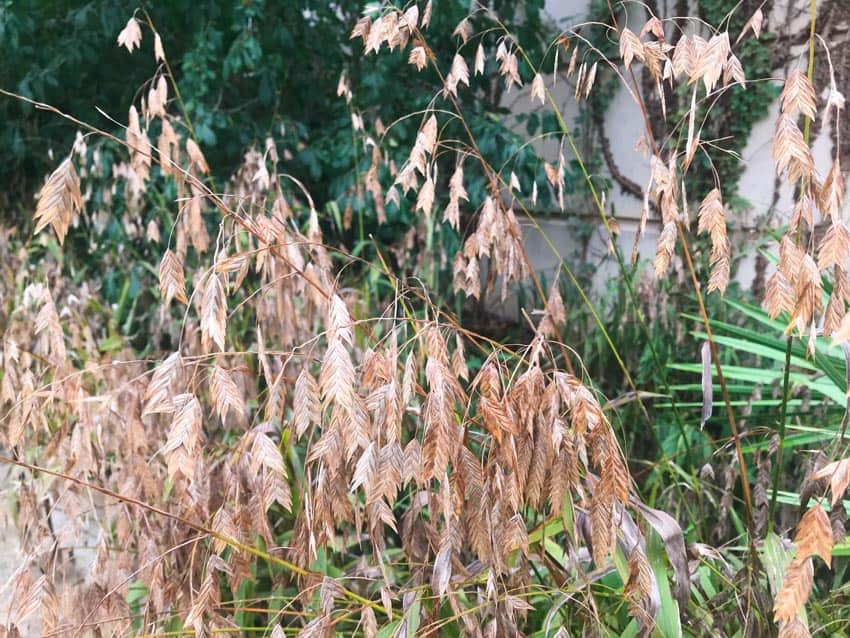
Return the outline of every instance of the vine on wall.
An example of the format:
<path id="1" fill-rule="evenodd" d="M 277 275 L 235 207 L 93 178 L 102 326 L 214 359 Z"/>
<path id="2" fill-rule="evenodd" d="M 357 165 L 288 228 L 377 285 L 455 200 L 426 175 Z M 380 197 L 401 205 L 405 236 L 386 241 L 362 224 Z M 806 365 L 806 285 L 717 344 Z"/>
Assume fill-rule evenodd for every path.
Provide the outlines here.
<path id="1" fill-rule="evenodd" d="M 744 209 L 749 207 L 748 201 L 738 192 L 738 179 L 744 166 L 740 157 L 756 123 L 766 117 L 770 105 L 779 93 L 779 86 L 763 80 L 772 77 L 776 62 L 774 51 L 775 35 L 764 30 L 759 39 L 746 39 L 740 43 L 737 53 L 746 77 L 751 81 L 745 86 L 737 86 L 721 94 L 715 108 L 710 109 L 704 128 L 704 139 L 717 140 L 716 147 L 708 149 L 708 155 L 698 156 L 699 164 L 695 163 L 692 169 L 695 183 L 700 185 L 692 195 L 699 199 L 712 189 L 718 181 L 724 184 L 727 203 L 734 209 Z M 699 16 L 709 24 L 722 25 L 728 22 L 728 29 L 731 34 L 740 33 L 749 18 L 760 7 L 767 23 L 772 5 L 758 0 L 745 0 L 731 13 L 729 0 L 698 0 Z"/>
<path id="2" fill-rule="evenodd" d="M 744 165 L 740 156 L 757 122 L 767 115 L 769 106 L 778 94 L 778 87 L 764 80 L 771 77 L 777 64 L 775 49 L 778 37 L 769 32 L 762 32 L 760 40 L 746 39 L 735 48 L 746 77 L 752 79 L 746 86 L 736 86 L 703 100 L 696 120 L 702 123 L 702 139 L 712 141 L 696 157 L 689 171 L 694 184 L 689 195 L 694 202 L 699 201 L 719 182 L 725 184 L 727 203 L 734 209 L 748 208 L 748 202 L 738 194 L 737 184 Z M 576 124 L 588 147 L 588 156 L 606 166 L 613 180 L 623 192 L 642 198 L 644 188 L 625 175 L 611 151 L 605 124 L 605 115 L 619 87 L 618 79 L 611 69 L 600 68 L 593 93 L 584 104 Z M 657 123 L 657 136 L 662 137 L 665 118 L 668 122 L 686 122 L 691 97 L 687 86 L 675 92 L 664 86 L 667 114 L 666 119 L 657 87 L 644 68 L 637 79 L 650 122 Z M 591 45 L 609 59 L 617 59 L 616 41 L 610 37 L 616 21 L 622 28 L 629 16 L 622 6 L 612 9 L 607 0 L 592 0 L 588 17 L 589 27 L 584 33 Z M 730 12 L 728 0 L 700 0 L 697 8 L 699 16 L 708 24 L 720 25 L 732 34 L 740 33 L 748 19 L 760 5 L 760 0 L 747 0 Z M 660 15 L 658 3 L 654 0 L 645 4 L 653 15 Z M 681 30 L 668 34 L 671 45 L 675 45 L 681 35 Z M 769 7 L 764 5 L 762 10 L 768 20 Z M 686 126 L 682 126 L 681 135 L 686 135 Z M 634 14 L 635 8 L 631 5 L 629 13 Z"/>

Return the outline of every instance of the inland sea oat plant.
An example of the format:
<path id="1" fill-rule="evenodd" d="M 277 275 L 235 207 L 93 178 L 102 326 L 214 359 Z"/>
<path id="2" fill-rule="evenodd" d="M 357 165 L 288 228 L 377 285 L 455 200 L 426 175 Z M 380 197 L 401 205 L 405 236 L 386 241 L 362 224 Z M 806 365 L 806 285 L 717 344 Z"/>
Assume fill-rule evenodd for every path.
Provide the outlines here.
<path id="1" fill-rule="evenodd" d="M 378 228 L 388 223 L 387 210 L 405 210 L 413 221 L 390 243 L 366 234 L 361 218 L 355 247 L 338 240 L 353 226 L 354 209 L 324 208 L 286 164 L 291 152 L 274 132 L 249 147 L 231 180 L 218 185 L 152 14 L 140 8 L 117 35 L 117 44 L 137 57 L 151 40 L 154 74 L 134 98 L 118 133 L 95 127 L 58 109 L 3 90 L 3 94 L 50 111 L 79 130 L 76 142 L 42 186 L 34 209 L 34 240 L 3 234 L 1 245 L 11 264 L 2 271 L 2 462 L 10 468 L 22 558 L 3 589 L 4 635 L 82 636 L 271 635 L 455 636 L 688 635 L 810 635 L 805 606 L 815 586 L 815 557 L 830 566 L 844 522 L 832 514 L 850 481 L 843 434 L 800 489 L 801 517 L 790 540 L 774 528 L 795 344 L 802 339 L 810 356 L 849 337 L 847 262 L 850 238 L 843 216 L 844 183 L 838 157 L 821 179 L 810 148 L 812 122 L 830 117 L 837 137 L 844 106 L 826 47 L 829 85 L 814 87 L 817 11 L 811 12 L 807 67 L 792 70 L 784 81 L 774 142 L 777 172 L 794 190 L 795 212 L 780 234 L 777 266 L 766 282 L 766 312 L 788 326 L 775 446 L 748 448 L 746 414 L 733 399 L 706 297 L 729 290 L 734 257 L 721 173 L 709 170 L 711 188 L 689 193 L 689 184 L 706 183 L 694 158 L 713 152 L 701 124 L 724 96 L 762 78 L 747 78 L 738 53 L 762 32 L 766 7 L 754 6 L 736 33 L 684 16 L 664 18 L 642 4 L 608 4 L 605 19 L 564 29 L 537 60 L 492 8 L 475 2 L 450 35 L 457 47 L 448 60 L 437 55 L 429 28 L 440 2 L 368 5 L 343 46 L 360 47 L 363 66 L 380 56 L 397 56 L 401 73 L 429 75 L 440 86 L 427 103 L 387 125 L 357 106 L 357 87 L 341 69 L 337 94 L 350 108 L 353 145 L 369 159 L 353 181 L 358 200 L 372 207 Z M 653 432 L 659 412 L 649 399 L 674 392 L 657 349 L 648 344 L 661 392 L 643 393 L 573 268 L 550 241 L 563 276 L 616 362 L 624 397 L 607 400 L 572 349 L 561 281 L 544 282 L 527 250 L 522 226 L 537 226 L 537 200 L 592 209 L 606 234 L 639 335 L 651 335 L 633 264 L 624 258 L 605 193 L 551 93 L 559 73 L 582 103 L 610 79 L 626 89 L 646 125 L 635 141 L 650 163 L 639 233 L 656 217 L 661 229 L 651 267 L 656 281 L 674 277 L 689 287 L 706 344 L 702 357 L 702 425 L 712 416 L 713 394 L 720 394 L 729 451 L 720 489 L 705 489 L 712 465 L 695 473 L 666 456 L 654 483 L 635 481 L 617 433 L 623 403 L 635 406 L 633 427 Z M 558 139 L 556 156 L 538 160 L 538 175 L 503 161 L 480 139 L 459 96 L 465 91 L 492 98 L 527 85 L 530 100 L 552 111 L 546 138 Z M 138 259 L 142 273 L 113 306 L 104 304 L 97 276 L 82 277 L 61 249 L 74 236 L 90 241 L 115 224 L 127 240 L 106 257 L 118 265 Z M 527 339 L 517 344 L 469 329 L 472 300 L 505 299 L 523 289 Z M 678 520 L 708 509 L 736 527 L 711 548 L 703 520 Z M 700 436 L 673 403 L 672 413 L 685 447 Z M 412 145 L 397 158 L 395 130 L 413 125 Z M 677 501 L 677 517 L 654 506 Z M 828 229 L 815 238 L 818 218 Z"/>

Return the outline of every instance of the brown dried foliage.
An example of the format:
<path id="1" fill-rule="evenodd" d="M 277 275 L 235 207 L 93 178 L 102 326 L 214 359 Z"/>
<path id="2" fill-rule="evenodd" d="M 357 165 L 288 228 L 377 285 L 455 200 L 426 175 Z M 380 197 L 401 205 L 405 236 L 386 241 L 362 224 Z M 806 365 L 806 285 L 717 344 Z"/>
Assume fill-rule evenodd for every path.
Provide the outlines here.
<path id="1" fill-rule="evenodd" d="M 510 566 L 532 560 L 524 514 L 529 507 L 546 516 L 568 508 L 588 521 L 594 562 L 607 565 L 620 535 L 620 522 L 632 504 L 631 479 L 608 420 L 593 392 L 580 379 L 561 371 L 544 357 L 544 336 L 565 320 L 563 304 L 555 288 L 537 338 L 506 367 L 494 356 L 471 380 L 465 349 L 481 347 L 449 323 L 382 320 L 386 338 L 373 342 L 369 325 L 354 320 L 353 301 L 332 283 L 335 278 L 317 225 L 311 225 L 309 239 L 284 222 L 277 204 L 268 215 L 259 196 L 244 227 L 250 248 L 226 241 L 211 270 L 188 272 L 195 288 L 193 309 L 180 324 L 182 346 L 148 367 L 128 352 L 107 356 L 72 375 L 80 360 L 68 356 L 96 343 L 62 320 L 47 287 L 31 288 L 6 333 L 3 401 L 15 426 L 5 429 L 3 444 L 16 450 L 41 449 L 40 464 L 60 463 L 65 474 L 134 500 L 127 507 L 98 509 L 104 527 L 94 573 L 99 592 L 122 592 L 134 572 L 150 590 L 144 605 L 149 619 L 179 608 L 184 624 L 200 634 L 229 623 L 220 605 L 223 582 L 233 591 L 250 575 L 252 538 L 275 545 L 274 521 L 291 515 L 295 531 L 283 555 L 292 569 L 284 578 L 305 583 L 316 576 L 309 569 L 320 548 L 335 549 L 340 534 L 364 534 L 374 551 L 363 560 L 380 569 L 388 546 L 398 544 L 409 565 L 430 565 L 429 570 L 411 569 L 415 582 L 429 583 L 437 596 L 453 600 L 456 590 L 484 565 L 489 572 L 477 612 L 481 622 L 512 628 L 529 605 L 506 592 L 527 585 L 527 572 Z M 62 537 L 83 532 L 93 520 L 73 514 L 87 508 L 88 491 L 78 486 L 67 489 L 56 479 L 49 481 L 20 518 L 34 562 L 53 572 L 68 553 Z M 242 300 L 243 311 L 253 311 L 258 326 L 256 356 L 229 350 L 227 300 L 240 294 L 229 282 L 251 267 L 259 274 L 262 292 Z M 499 199 L 488 198 L 470 258 L 490 253 L 511 268 L 521 269 L 506 227 L 517 223 Z M 50 607 L 59 626 L 106 622 L 113 595 L 81 597 L 76 607 Z M 649 625 L 651 581 L 644 556 L 633 550 L 628 595 L 636 616 Z M 184 266 L 175 250 L 162 257 L 159 275 L 163 301 L 189 302 Z M 45 498 L 68 515 L 66 532 L 54 538 L 33 503 Z M 304 627 L 305 635 L 325 632 L 332 610 L 350 595 L 337 584 L 338 593 L 325 599 L 326 612 Z M 72 436 L 51 436 L 42 419 L 73 423 Z M 434 149 L 433 126 L 426 122 L 418 143 L 427 158 Z M 18 621 L 52 595 L 36 587 Z M 460 167 L 451 194 L 458 203 L 466 199 Z M 304 445 L 304 467 L 291 468 L 293 445 Z M 178 223 L 176 243 L 188 251 L 187 227 Z M 169 517 L 159 516 L 139 503 L 162 504 Z M 111 555 L 113 545 L 133 549 L 121 558 Z M 229 431 L 238 443 L 226 447 L 221 431 Z M 80 589 L 58 584 L 60 598 Z M 206 540 L 192 535 L 200 528 L 216 535 Z M 394 605 L 383 594 L 370 605 Z M 236 217 L 227 217 L 224 226 L 235 231 Z M 31 350 L 46 355 L 37 359 L 22 352 Z M 98 461 L 107 457 L 121 460 L 111 465 Z"/>
<path id="2" fill-rule="evenodd" d="M 639 530 L 631 518 L 637 508 L 630 474 L 606 414 L 588 383 L 561 369 L 550 348 L 567 313 L 555 286 L 550 293 L 530 345 L 515 352 L 493 352 L 445 315 L 400 319 L 388 308 L 369 317 L 356 294 L 342 287 L 310 196 L 283 193 L 275 144 L 250 151 L 228 187 L 238 210 L 208 189 L 203 177 L 211 171 L 201 149 L 168 112 L 168 84 L 161 74 L 151 86 L 143 116 L 131 105 L 126 133 L 129 162 L 120 169 L 138 203 L 155 164 L 176 184 L 181 204 L 172 242 L 159 263 L 159 288 L 165 306 L 175 299 L 189 306 L 182 322 L 163 317 L 180 337 L 178 351 L 157 353 L 158 361 L 146 366 L 129 352 L 98 353 L 94 330 L 71 307 L 61 281 L 25 289 L 3 339 L 3 444 L 17 453 L 37 449 L 40 464 L 60 466 L 62 475 L 121 494 L 125 507 L 95 506 L 103 529 L 90 585 L 64 587 L 32 575 L 35 567 L 54 574 L 70 537 L 83 531 L 92 494 L 78 483 L 65 490 L 57 478 L 20 489 L 20 525 L 31 561 L 15 577 L 20 591 L 16 623 L 45 605 L 47 626 L 73 627 L 92 622 L 122 629 L 127 583 L 135 574 L 149 588 L 144 620 L 153 632 L 164 625 L 156 617 L 176 612 L 198 635 L 229 626 L 220 598 L 224 585 L 234 593 L 252 574 L 256 538 L 276 549 L 281 523 L 292 529 L 286 547 L 268 551 L 286 571 L 279 580 L 302 588 L 302 636 L 330 635 L 337 606 L 356 604 L 369 636 L 377 633 L 376 611 L 409 623 L 418 588 L 428 587 L 461 618 L 469 614 L 490 635 L 513 635 L 529 605 L 517 592 L 529 592 L 531 563 L 545 563 L 529 539 L 528 514 L 544 520 L 567 513 L 577 526 L 568 551 L 588 550 L 595 568 L 606 569 L 619 543 L 629 556 L 625 598 L 645 633 L 653 626 L 654 577 Z M 850 338 L 850 284 L 845 270 L 850 234 L 839 214 L 845 189 L 837 157 L 821 184 L 800 120 L 817 118 L 816 90 L 799 70 L 787 78 L 773 144 L 777 170 L 800 192 L 791 227 L 781 241 L 779 266 L 767 284 L 769 314 L 789 313 L 789 328 L 812 334 L 822 311 L 825 332 L 838 341 Z M 713 94 L 746 81 L 727 32 L 687 34 L 668 44 L 663 21 L 652 16 L 638 33 L 623 28 L 618 46 L 624 67 L 643 66 L 666 115 L 664 82 L 693 84 L 686 149 L 653 149 L 645 209 L 656 205 L 662 228 L 653 265 L 658 278 L 670 271 L 689 206 L 683 180 L 701 141 L 696 125 L 697 91 Z M 464 172 L 477 157 L 473 139 L 457 155 L 442 219 L 465 233 L 453 266 L 454 289 L 474 298 L 533 278 L 512 196 L 522 192 L 517 177 L 505 181 L 481 162 L 488 185 L 484 200 L 471 205 Z M 440 192 L 436 158 L 454 146 L 439 138 L 445 109 L 432 103 L 423 113 L 414 146 L 399 171 L 372 140 L 371 165 L 363 183 L 383 221 L 386 206 L 413 192 L 412 209 L 431 222 Z M 797 552 L 773 607 L 783 635 L 806 635 L 798 615 L 812 588 L 814 555 L 829 563 L 834 540 L 830 520 L 818 504 L 807 510 L 796 531 Z M 369 53 L 398 48 L 417 71 L 438 63 L 423 34 L 431 17 L 431 3 L 362 18 L 351 31 Z M 83 207 L 79 179 L 69 158 L 48 179 L 36 205 L 36 233 L 51 224 L 61 242 Z M 697 232 L 709 236 L 711 273 L 707 289 L 723 293 L 729 284 L 731 249 L 720 185 L 701 199 Z M 450 109 L 484 67 L 487 51 L 479 43 L 473 61 L 461 47 L 444 74 L 441 95 Z M 332 556 L 351 540 L 372 547 L 339 583 L 310 569 L 322 549 Z M 508 37 L 499 39 L 494 56 L 506 89 L 521 85 L 519 47 Z M 578 100 L 593 91 L 599 64 L 580 61 L 575 47 L 569 64 Z M 251 315 L 253 344 L 230 341 L 228 308 Z M 561 208 L 565 209 L 565 157 L 542 166 Z M 845 460 L 829 465 L 814 476 L 830 479 L 834 503 L 850 482 Z M 209 252 L 212 242 L 203 216 L 213 209 L 222 216 L 213 259 L 204 269 L 187 266 Z M 67 530 L 55 535 L 38 512 L 43 501 L 67 514 Z M 117 39 L 131 53 L 141 42 L 140 24 L 133 17 Z M 798 241 L 815 223 L 815 210 L 830 226 L 817 246 Z M 387 549 L 408 567 L 409 583 L 390 582 Z M 529 87 L 532 98 L 546 103 L 546 84 L 537 70 Z M 471 20 L 463 20 L 454 33 L 464 45 L 473 37 Z M 757 10 L 741 32 L 759 36 L 763 18 Z M 486 361 L 471 377 L 466 351 L 472 348 Z M 833 274 L 833 292 L 824 310 L 822 274 Z M 147 135 L 153 117 L 162 124 L 155 148 Z M 369 583 L 360 593 L 342 585 L 357 578 Z M 383 167 L 394 177 L 386 192 L 378 180 Z M 361 115 L 351 111 L 355 132 L 364 127 Z M 341 78 L 339 94 L 350 101 L 350 90 Z M 54 603 L 77 595 L 78 606 Z M 157 35 L 156 60 L 166 59 Z M 837 116 L 844 101 L 829 102 Z M 156 224 L 146 236 L 163 236 Z"/>

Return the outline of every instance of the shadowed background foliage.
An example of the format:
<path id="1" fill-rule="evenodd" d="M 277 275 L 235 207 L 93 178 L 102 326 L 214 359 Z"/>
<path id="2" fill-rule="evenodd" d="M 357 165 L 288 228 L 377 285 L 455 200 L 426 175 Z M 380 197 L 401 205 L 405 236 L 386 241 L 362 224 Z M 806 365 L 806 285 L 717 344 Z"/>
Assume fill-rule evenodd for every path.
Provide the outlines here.
<path id="1" fill-rule="evenodd" d="M 115 132 L 126 120 L 126 105 L 141 98 L 151 78 L 153 39 L 146 25 L 140 55 L 115 47 L 115 37 L 133 13 L 144 23 L 146 10 L 161 35 L 196 137 L 221 183 L 233 173 L 246 149 L 270 136 L 291 153 L 285 169 L 303 180 L 319 204 L 336 199 L 342 208 L 357 201 L 343 201 L 354 180 L 353 166 L 370 161 L 354 149 L 349 105 L 335 94 L 340 76 L 345 71 L 356 94 L 353 106 L 371 121 L 378 117 L 388 126 L 398 114 L 415 112 L 441 87 L 434 73 L 410 73 L 402 52 L 374 57 L 364 64 L 361 44 L 349 40 L 350 29 L 362 12 L 362 2 L 343 2 L 239 0 L 158 2 L 142 7 L 133 0 L 80 1 L 2 0 L 0 7 L 0 38 L 5 44 L 0 63 L 0 87 L 53 106 L 81 120 Z M 54 163 L 49 154 L 64 155 L 75 135 L 75 126 L 55 115 L 6 97 L 0 100 L 0 179 L 5 186 L 0 196 L 0 209 L 6 221 L 28 220 L 33 196 Z M 461 98 L 471 126 L 495 165 L 499 165 L 520 147 L 498 118 L 501 83 L 490 76 Z M 539 56 L 552 34 L 541 12 L 543 0 L 501 0 L 489 4 L 531 52 Z M 450 34 L 468 11 L 468 1 L 439 2 L 429 29 L 439 59 L 451 59 L 458 39 Z M 418 127 L 417 121 L 401 121 L 391 131 L 399 148 L 407 149 Z"/>

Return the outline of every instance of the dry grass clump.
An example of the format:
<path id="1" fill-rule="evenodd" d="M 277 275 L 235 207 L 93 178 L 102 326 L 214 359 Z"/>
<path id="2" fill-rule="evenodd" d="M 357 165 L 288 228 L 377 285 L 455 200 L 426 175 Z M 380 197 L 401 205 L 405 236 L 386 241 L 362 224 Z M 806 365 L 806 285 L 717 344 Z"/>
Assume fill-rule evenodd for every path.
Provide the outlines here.
<path id="1" fill-rule="evenodd" d="M 530 343 L 512 349 L 469 332 L 418 288 L 384 272 L 395 295 L 372 308 L 344 284 L 338 263 L 351 256 L 325 245 L 317 207 L 298 181 L 284 174 L 274 140 L 250 152 L 223 194 L 212 189 L 206 158 L 168 96 L 174 81 L 166 63 L 151 82 L 146 98 L 130 107 L 124 141 L 129 160 L 116 169 L 128 202 L 124 225 L 138 236 L 165 243 L 157 271 L 162 308 L 151 334 L 169 333 L 175 346 L 141 361 L 127 348 L 103 347 L 110 328 L 96 309 L 97 292 L 69 285 L 56 271 L 39 282 L 21 280 L 3 325 L 2 444 L 21 473 L 16 517 L 26 558 L 7 586 L 15 598 L 6 635 L 39 610 L 44 635 L 212 634 L 245 632 L 245 609 L 261 615 L 269 635 L 441 635 L 451 623 L 470 636 L 510 636 L 543 629 L 528 619 L 541 609 L 550 626 L 567 596 L 590 624 L 600 616 L 596 595 L 610 574 L 618 574 L 621 598 L 641 635 L 651 635 L 662 610 L 687 608 L 691 587 L 682 531 L 670 516 L 641 504 L 605 407 L 558 337 L 566 316 L 557 285 L 545 293 L 523 244 L 517 210 L 529 215 L 538 193 L 494 169 L 483 159 L 456 100 L 492 57 L 507 88 L 523 85 L 522 65 L 532 67 L 531 96 L 543 104 L 550 100 L 544 76 L 510 34 L 502 35 L 494 52 L 485 50 L 467 19 L 454 30 L 461 46 L 444 70 L 425 38 L 432 9 L 428 4 L 384 9 L 353 27 L 367 54 L 400 47 L 417 72 L 432 66 L 444 87 L 424 112 L 407 161 L 396 171 L 375 142 L 365 185 L 379 213 L 409 194 L 415 211 L 431 222 L 446 190 L 442 221 L 465 234 L 451 268 L 455 291 L 471 297 L 531 281 L 539 308 Z M 640 64 L 656 87 L 666 116 L 665 83 L 681 83 L 692 96 L 683 147 L 664 147 L 648 127 L 640 140 L 652 159 L 642 221 L 656 208 L 663 224 L 653 265 L 658 278 L 667 276 L 679 243 L 708 331 L 705 372 L 711 389 L 711 360 L 722 387 L 739 467 L 747 467 L 688 244 L 687 171 L 702 142 L 696 116 L 699 102 L 746 80 L 733 48 L 750 32 L 757 38 L 763 21 L 758 10 L 733 45 L 729 32 L 681 35 L 673 46 L 666 39 L 668 23 L 652 16 L 638 34 L 624 27 L 618 34 L 622 67 L 614 60 L 584 63 L 582 39 L 562 44 L 578 100 L 592 93 L 599 64 L 608 64 L 629 88 Z M 838 159 L 823 181 L 816 174 L 807 132 L 818 112 L 810 73 L 793 72 L 786 81 L 775 141 L 777 168 L 800 194 L 793 219 L 781 241 L 779 266 L 767 285 L 770 315 L 789 312 L 789 329 L 814 337 L 821 311 L 825 333 L 842 342 L 850 330 L 845 264 L 850 235 L 840 216 L 844 190 Z M 805 512 L 795 535 L 796 550 L 773 608 L 783 636 L 809 633 L 799 614 L 812 588 L 814 555 L 829 564 L 834 537 L 826 512 L 817 503 Z M 75 162 L 84 166 L 80 147 L 47 179 L 35 211 L 36 234 L 51 226 L 61 244 L 77 216 L 88 214 Z M 709 237 L 709 291 L 725 292 L 730 280 L 731 250 L 721 184 L 702 197 L 696 231 Z M 154 179 L 172 180 L 177 193 L 174 228 L 139 227 L 133 216 Z M 847 459 L 823 468 L 814 478 L 831 478 L 833 504 L 848 485 Z M 544 167 L 545 179 L 564 208 L 564 153 Z M 651 564 L 647 535 L 661 536 L 672 571 L 672 597 L 662 561 Z M 131 17 L 117 42 L 133 53 L 144 36 L 141 21 Z M 469 170 L 481 170 L 488 186 L 481 202 L 471 202 L 464 181 Z M 747 472 L 740 475 L 750 547 L 756 545 Z M 446 111 L 464 127 L 468 140 L 440 139 Z M 803 241 L 818 214 L 831 225 L 819 244 Z M 454 171 L 444 185 L 438 174 L 438 156 L 455 153 Z M 83 565 L 74 548 L 94 539 L 92 564 Z M 612 234 L 617 227 L 587 178 L 602 219 Z M 838 117 L 844 104 L 833 89 L 825 111 Z M 823 310 L 823 273 L 833 274 L 832 294 Z M 157 63 L 168 60 L 151 21 Z M 384 168 L 394 179 L 386 190 L 377 178 Z M 576 148 L 566 128 L 562 148 Z M 343 78 L 339 94 L 351 97 Z"/>
<path id="2" fill-rule="evenodd" d="M 632 613 L 647 630 L 652 626 L 658 596 L 640 532 L 632 521 L 625 537 L 621 525 L 638 511 L 628 470 L 610 425 L 595 395 L 579 378 L 560 370 L 547 337 L 564 318 L 556 294 L 532 344 L 517 351 L 495 349 L 437 315 L 417 320 L 403 297 L 373 318 L 352 316 L 353 301 L 339 284 L 309 196 L 295 202 L 280 189 L 276 149 L 269 139 L 266 154 L 250 153 L 228 196 L 215 195 L 202 180 L 209 168 L 197 143 L 177 133 L 179 123 L 169 112 L 165 78 L 160 76 L 140 112 L 132 105 L 125 138 L 131 161 L 121 170 L 137 193 L 145 191 L 156 167 L 176 182 L 181 215 L 157 271 L 164 310 L 176 300 L 188 308 L 176 327 L 180 347 L 155 361 L 139 361 L 128 351 L 100 353 L 103 329 L 86 318 L 86 301 L 95 294 L 63 289 L 58 279 L 30 285 L 17 300 L 4 335 L 4 443 L 15 463 L 36 473 L 21 483 L 18 521 L 27 557 L 10 585 L 23 602 L 10 616 L 11 631 L 39 608 L 45 635 L 72 635 L 89 627 L 114 635 L 165 631 L 175 617 L 197 635 L 238 628 L 228 596 L 236 598 L 264 563 L 274 584 L 294 593 L 289 604 L 302 614 L 269 613 L 270 627 L 302 628 L 302 635 L 324 635 L 353 623 L 374 636 L 380 618 L 438 633 L 444 601 L 468 630 L 515 634 L 530 606 L 532 563 L 545 570 L 547 558 L 529 547 L 529 515 L 575 521 L 565 539 L 576 559 L 585 544 L 600 567 L 619 550 L 627 556 L 627 596 Z M 516 217 L 502 202 L 495 178 L 478 229 L 465 248 L 467 286 L 478 283 L 474 261 L 485 256 L 499 266 L 506 285 L 528 274 Z M 79 181 L 69 157 L 51 177 L 38 200 L 36 232 L 51 224 L 61 242 L 82 206 Z M 435 183 L 429 162 L 437 143 L 437 119 L 428 116 L 397 182 L 403 189 L 418 188 L 417 209 L 432 215 Z M 314 567 L 322 556 L 342 555 L 352 544 L 372 547 L 334 579 Z M 186 273 L 191 250 L 199 257 L 212 247 L 203 216 L 212 207 L 222 216 L 211 263 Z M 256 326 L 247 349 L 234 349 L 228 331 L 234 312 L 250 313 Z M 96 556 L 87 574 L 74 578 L 74 540 L 89 538 L 96 528 Z M 468 81 L 468 69 L 458 56 L 446 81 L 449 96 Z M 450 189 L 451 208 L 467 200 L 460 162 Z M 142 35 L 134 18 L 118 38 L 132 52 Z M 471 377 L 465 352 L 470 346 L 483 353 L 487 363 Z M 163 229 L 143 229 L 150 238 L 164 237 Z M 246 277 L 256 281 L 256 289 L 246 295 Z"/>

